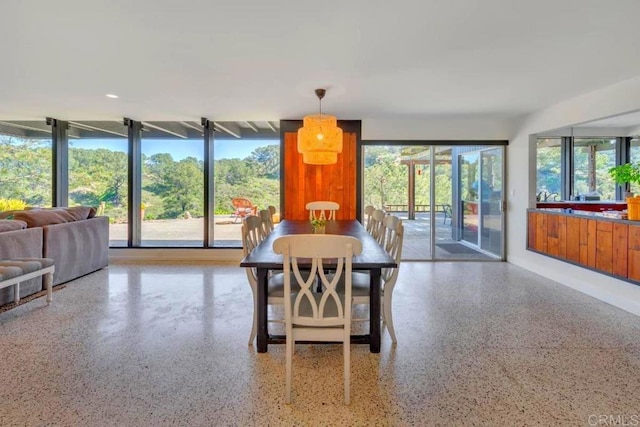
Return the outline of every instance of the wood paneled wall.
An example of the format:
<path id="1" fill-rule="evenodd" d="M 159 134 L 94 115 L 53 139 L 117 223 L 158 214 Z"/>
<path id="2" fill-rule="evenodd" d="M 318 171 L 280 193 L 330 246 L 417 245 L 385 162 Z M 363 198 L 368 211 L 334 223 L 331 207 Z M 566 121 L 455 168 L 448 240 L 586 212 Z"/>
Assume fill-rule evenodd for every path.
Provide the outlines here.
<path id="1" fill-rule="evenodd" d="M 337 163 L 333 165 L 309 165 L 303 163 L 302 156 L 297 150 L 297 132 L 283 132 L 283 204 L 282 209 L 284 218 L 294 220 L 308 220 L 308 212 L 305 207 L 307 202 L 324 200 L 337 202 L 340 206 L 335 219 L 357 219 L 357 173 L 356 156 L 358 133 L 343 131 L 343 151 L 339 154 Z"/>
<path id="2" fill-rule="evenodd" d="M 627 221 L 613 221 L 604 219 L 579 217 L 571 214 L 554 213 L 532 210 L 528 212 L 528 249 L 620 278 L 640 284 L 640 224 L 636 225 Z"/>

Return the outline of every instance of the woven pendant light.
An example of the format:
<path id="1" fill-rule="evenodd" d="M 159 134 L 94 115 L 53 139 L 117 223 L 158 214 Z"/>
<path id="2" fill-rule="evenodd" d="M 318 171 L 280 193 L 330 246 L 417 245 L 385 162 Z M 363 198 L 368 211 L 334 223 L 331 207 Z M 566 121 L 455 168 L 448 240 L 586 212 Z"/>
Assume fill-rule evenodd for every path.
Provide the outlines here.
<path id="1" fill-rule="evenodd" d="M 343 138 L 343 131 L 337 125 L 337 120 L 335 116 L 326 115 L 322 114 L 321 101 L 326 92 L 325 89 L 315 89 L 316 95 L 320 101 L 320 113 L 316 115 L 311 115 L 303 117 L 303 127 L 298 130 L 297 150 L 303 155 L 303 161 L 306 164 L 321 165 L 333 164 L 337 163 L 337 154 L 342 152 Z"/>

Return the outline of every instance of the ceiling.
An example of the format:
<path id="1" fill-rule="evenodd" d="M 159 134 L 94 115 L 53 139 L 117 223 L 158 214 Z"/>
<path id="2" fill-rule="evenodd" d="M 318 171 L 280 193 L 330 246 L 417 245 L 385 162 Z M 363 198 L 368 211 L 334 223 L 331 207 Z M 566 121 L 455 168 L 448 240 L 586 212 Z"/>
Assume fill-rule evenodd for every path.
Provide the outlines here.
<path id="1" fill-rule="evenodd" d="M 593 121 L 587 122 L 575 126 L 573 127 L 616 128 L 624 128 L 635 127 L 640 125 L 640 111 L 636 111 L 631 113 L 623 114 L 610 117 Z"/>
<path id="2" fill-rule="evenodd" d="M 121 121 L 123 117 L 146 121 L 199 122 L 202 116 L 218 122 L 254 123 L 298 118 L 318 110 L 314 88 L 328 88 L 322 109 L 343 119 L 412 118 L 451 116 L 508 119 L 526 114 L 560 101 L 637 76 L 640 64 L 636 41 L 640 40 L 639 0 L 549 0 L 527 1 L 499 0 L 406 0 L 402 2 L 363 0 L 310 2 L 292 1 L 135 0 L 89 1 L 77 0 L 28 0 L 3 3 L 0 16 L 0 121 L 41 120 L 44 116 L 74 121 Z M 104 97 L 110 93 L 119 95 L 118 100 Z"/>

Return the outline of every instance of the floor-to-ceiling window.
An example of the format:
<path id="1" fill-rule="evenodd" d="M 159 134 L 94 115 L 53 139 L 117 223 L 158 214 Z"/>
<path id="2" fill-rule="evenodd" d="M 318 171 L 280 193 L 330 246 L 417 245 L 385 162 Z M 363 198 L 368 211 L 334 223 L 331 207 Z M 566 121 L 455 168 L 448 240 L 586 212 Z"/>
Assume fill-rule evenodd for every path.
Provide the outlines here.
<path id="1" fill-rule="evenodd" d="M 279 139 L 248 139 L 242 140 L 221 138 L 214 141 L 214 187 L 215 197 L 214 246 L 225 247 L 236 247 L 241 246 L 241 231 L 242 215 L 259 211 L 274 205 L 276 209 L 276 220 L 279 215 L 280 195 L 280 144 Z M 245 199 L 251 207 L 243 207 L 238 203 L 238 199 Z"/>
<path id="2" fill-rule="evenodd" d="M 141 221 L 141 238 L 142 246 L 187 246 L 203 247 L 204 233 L 204 142 L 200 134 L 180 133 L 171 123 L 159 122 L 143 122 L 144 130 L 141 137 L 142 169 L 141 203 L 139 209 Z"/>
<path id="3" fill-rule="evenodd" d="M 52 203 L 52 148 L 51 129 L 43 121 L 38 122 L 0 122 L 0 210 L 11 210 L 20 209 L 25 206 L 32 207 L 50 207 Z"/>
<path id="4" fill-rule="evenodd" d="M 128 149 L 127 130 L 122 122 L 96 122 L 70 121 L 68 130 L 69 138 L 68 160 L 69 194 L 68 206 L 75 206 L 80 205 L 97 207 L 97 215 L 108 216 L 110 221 L 110 247 L 127 246 L 128 208 Z"/>
<path id="5" fill-rule="evenodd" d="M 57 206 L 89 205 L 96 207 L 99 215 L 110 216 L 110 246 L 115 247 L 241 247 L 241 216 L 232 202 L 233 198 L 246 198 L 255 208 L 253 212 L 273 206 L 276 210 L 275 219 L 280 217 L 280 147 L 278 123 L 267 121 L 217 122 L 205 120 L 164 122 L 124 120 L 120 121 L 64 121 L 52 119 L 34 122 L 0 121 L 0 201 L 0 210 L 19 209 L 23 207 L 48 207 L 53 205 L 53 176 L 59 173 L 56 191 Z M 205 166 L 210 175 L 207 195 L 205 183 Z M 205 218 L 207 203 L 211 208 Z M 211 159 L 204 159 L 208 152 Z"/>

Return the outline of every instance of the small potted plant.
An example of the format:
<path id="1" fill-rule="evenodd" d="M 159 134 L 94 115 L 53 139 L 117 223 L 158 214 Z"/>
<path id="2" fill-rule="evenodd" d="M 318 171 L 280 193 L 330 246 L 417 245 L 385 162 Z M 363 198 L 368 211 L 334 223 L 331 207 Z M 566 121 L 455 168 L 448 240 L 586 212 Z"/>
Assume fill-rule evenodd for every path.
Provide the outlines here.
<path id="1" fill-rule="evenodd" d="M 610 174 L 616 183 L 623 185 L 625 190 L 625 196 L 627 203 L 628 220 L 640 220 L 640 196 L 634 198 L 630 185 L 633 184 L 640 184 L 640 164 L 627 163 L 609 169 Z"/>
<path id="2" fill-rule="evenodd" d="M 310 221 L 312 226 L 313 232 L 313 233 L 318 234 L 323 234 L 325 233 L 326 221 L 325 219 L 314 219 Z"/>
<path id="3" fill-rule="evenodd" d="M 609 173 L 610 175 L 616 183 L 622 185 L 626 193 L 624 198 L 633 197 L 633 193 L 631 193 L 630 184 L 640 184 L 640 165 L 631 163 L 627 163 L 609 169 Z"/>

